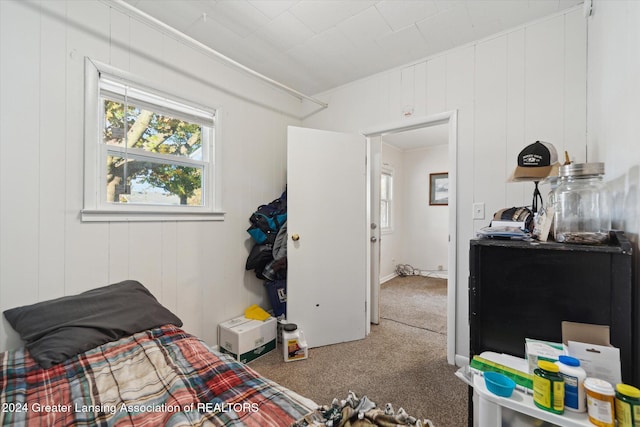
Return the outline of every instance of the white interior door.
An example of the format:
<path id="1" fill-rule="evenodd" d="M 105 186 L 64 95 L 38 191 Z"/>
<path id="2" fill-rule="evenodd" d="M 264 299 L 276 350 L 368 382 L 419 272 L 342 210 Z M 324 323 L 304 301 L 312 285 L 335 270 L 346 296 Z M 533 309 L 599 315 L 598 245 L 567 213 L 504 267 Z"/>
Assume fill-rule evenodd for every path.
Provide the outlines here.
<path id="1" fill-rule="evenodd" d="M 363 136 L 295 127 L 288 127 L 288 175 L 287 179 L 288 209 L 287 227 L 288 233 L 287 320 L 301 326 L 310 348 L 365 338 L 369 321 L 366 307 L 369 273 L 367 207 L 366 141 Z"/>

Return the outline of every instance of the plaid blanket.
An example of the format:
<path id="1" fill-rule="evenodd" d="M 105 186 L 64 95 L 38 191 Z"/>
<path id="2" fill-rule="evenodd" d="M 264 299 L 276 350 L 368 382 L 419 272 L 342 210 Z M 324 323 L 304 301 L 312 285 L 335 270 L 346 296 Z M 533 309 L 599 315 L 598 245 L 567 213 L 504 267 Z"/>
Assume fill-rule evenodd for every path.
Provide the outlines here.
<path id="1" fill-rule="evenodd" d="M 47 369 L 40 368 L 24 349 L 0 353 L 0 426 L 174 426 L 279 426 L 289 425 L 316 407 L 313 402 L 261 376 L 250 368 L 225 355 L 212 351 L 200 340 L 169 324 L 108 343 Z"/>

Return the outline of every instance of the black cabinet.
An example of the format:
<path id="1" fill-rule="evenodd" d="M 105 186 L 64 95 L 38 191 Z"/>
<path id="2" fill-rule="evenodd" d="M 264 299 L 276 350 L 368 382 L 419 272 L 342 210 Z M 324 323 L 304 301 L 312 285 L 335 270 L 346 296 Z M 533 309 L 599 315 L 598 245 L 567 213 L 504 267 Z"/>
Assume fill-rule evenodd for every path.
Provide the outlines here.
<path id="1" fill-rule="evenodd" d="M 561 321 L 570 321 L 610 326 L 611 344 L 620 349 L 623 382 L 640 387 L 640 353 L 638 349 L 638 296 L 632 285 L 632 247 L 623 232 L 612 232 L 609 245 L 596 246 L 486 239 L 471 240 L 470 245 L 469 310 L 470 334 L 470 358 L 484 351 L 493 351 L 523 357 L 525 337 L 558 342 L 562 342 Z"/>

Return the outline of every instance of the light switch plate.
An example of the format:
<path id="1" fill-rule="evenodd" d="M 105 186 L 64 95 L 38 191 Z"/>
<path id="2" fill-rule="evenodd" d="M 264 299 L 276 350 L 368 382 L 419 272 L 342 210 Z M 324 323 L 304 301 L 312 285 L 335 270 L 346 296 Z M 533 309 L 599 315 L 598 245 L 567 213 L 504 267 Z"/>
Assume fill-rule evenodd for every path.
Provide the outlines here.
<path id="1" fill-rule="evenodd" d="M 473 206 L 473 219 L 482 220 L 486 219 L 485 218 L 485 204 L 483 203 L 474 203 Z"/>

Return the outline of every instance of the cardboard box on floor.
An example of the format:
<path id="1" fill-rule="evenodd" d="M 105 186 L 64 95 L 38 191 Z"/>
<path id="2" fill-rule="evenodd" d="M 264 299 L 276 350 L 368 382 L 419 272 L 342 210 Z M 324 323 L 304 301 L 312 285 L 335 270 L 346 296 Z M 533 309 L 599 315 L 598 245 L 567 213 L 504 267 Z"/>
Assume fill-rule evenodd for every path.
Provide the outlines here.
<path id="1" fill-rule="evenodd" d="M 562 338 L 567 354 L 580 360 L 581 367 L 586 371 L 588 377 L 593 377 L 602 379 L 609 382 L 615 387 L 617 384 L 622 382 L 621 373 L 620 350 L 610 345 L 610 337 L 609 326 L 603 325 L 597 325 L 563 321 L 562 324 Z"/>
<path id="2" fill-rule="evenodd" d="M 276 347 L 276 319 L 271 317 L 263 321 L 249 319 L 243 316 L 241 316 L 219 324 L 218 330 L 218 341 L 221 352 L 229 354 L 237 360 L 243 363 L 247 363 L 275 349 Z"/>

